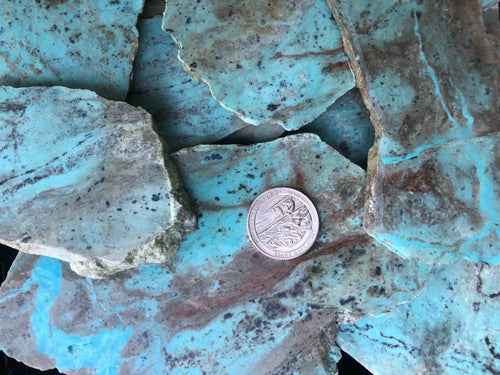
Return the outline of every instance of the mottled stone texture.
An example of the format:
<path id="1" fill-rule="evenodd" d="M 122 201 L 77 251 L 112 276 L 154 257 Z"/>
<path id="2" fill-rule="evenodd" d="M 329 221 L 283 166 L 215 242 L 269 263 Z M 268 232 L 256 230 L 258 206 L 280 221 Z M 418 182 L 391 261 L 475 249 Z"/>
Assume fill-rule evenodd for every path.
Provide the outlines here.
<path id="1" fill-rule="evenodd" d="M 183 70 L 177 58 L 177 48 L 171 37 L 161 28 L 162 18 L 158 16 L 153 18 L 142 18 L 139 22 L 140 40 L 138 53 L 134 65 L 134 75 L 130 92 L 127 100 L 132 104 L 142 107 L 152 114 L 157 132 L 163 137 L 169 146 L 170 151 L 175 151 L 181 148 L 203 143 L 212 143 L 248 125 L 234 114 L 226 110 L 211 96 L 209 88 L 205 85 L 197 82 Z"/>
<path id="2" fill-rule="evenodd" d="M 23 252 L 46 255 L 70 262 L 74 272 L 91 277 L 104 277 L 114 272 L 146 263 L 166 261 L 176 250 L 181 240 L 195 225 L 195 218 L 185 207 L 185 197 L 177 171 L 170 161 L 164 157 L 160 139 L 152 129 L 151 116 L 144 111 L 124 103 L 108 101 L 87 90 L 76 90 L 59 87 L 49 88 L 22 88 L 0 87 L 0 138 L 3 142 L 0 151 L 0 242 Z"/>
<path id="3" fill-rule="evenodd" d="M 357 89 L 353 89 L 340 98 L 321 115 L 311 123 L 303 127 L 300 131 L 311 132 L 320 136 L 322 140 L 332 146 L 344 156 L 353 162 L 361 166 L 365 167 L 369 149 L 373 146 L 375 136 L 375 132 L 369 118 L 369 113 L 364 105 L 360 94 Z"/>
<path id="4" fill-rule="evenodd" d="M 364 172 L 313 135 L 297 135 L 254 146 L 201 146 L 180 151 L 172 156 L 178 165 L 186 187 L 198 207 L 199 229 L 187 236 L 177 253 L 165 264 L 146 265 L 119 273 L 107 280 L 93 281 L 75 276 L 65 264 L 55 259 L 22 254 L 16 260 L 0 292 L 0 347 L 10 355 L 38 368 L 57 367 L 66 373 L 175 374 L 207 373 L 212 374 L 333 374 L 339 354 L 333 341 L 336 330 L 335 320 L 354 321 L 369 313 L 381 313 L 411 299 L 420 291 L 429 267 L 404 260 L 379 245 L 362 230 L 362 213 Z M 246 235 L 246 214 L 251 201 L 259 192 L 274 186 L 288 186 L 300 189 L 310 197 L 316 206 L 321 219 L 319 239 L 311 251 L 299 258 L 288 261 L 276 261 L 262 255 L 253 248 Z"/>
<path id="5" fill-rule="evenodd" d="M 138 35 L 135 26 L 145 0 L 122 0 L 118 1 L 100 0 L 42 0 L 34 1 L 2 0 L 2 19 L 0 23 L 0 85 L 19 86 L 45 86 L 60 85 L 73 88 L 90 89 L 109 99 L 124 100 L 127 94 L 134 56 L 137 49 Z"/>
<path id="6" fill-rule="evenodd" d="M 424 374 L 500 374 L 500 287 L 500 267 L 490 265 L 469 263 L 463 260 L 455 264 L 444 266 L 436 266 L 432 271 L 420 295 L 407 304 L 399 306 L 391 312 L 380 317 L 366 317 L 354 324 L 341 326 L 337 341 L 341 348 L 353 356 L 375 375 Z"/>
<path id="7" fill-rule="evenodd" d="M 484 32 L 481 4 L 474 0 L 449 1 L 361 1 L 329 0 L 339 23 L 359 88 L 371 112 L 371 119 L 376 129 L 376 141 L 369 158 L 364 224 L 369 233 L 400 254 L 427 262 L 447 262 L 450 254 L 463 256 L 470 260 L 498 263 L 500 259 L 500 204 L 497 173 L 500 159 L 498 146 L 500 87 L 498 50 Z"/>
<path id="8" fill-rule="evenodd" d="M 162 27 L 171 34 L 179 48 L 179 60 L 190 74 L 210 87 L 213 96 L 227 109 L 235 113 L 245 121 L 252 124 L 271 123 L 281 125 L 288 130 L 294 130 L 310 122 L 322 113 L 338 98 L 355 85 L 342 44 L 341 34 L 333 18 L 325 0 L 305 0 L 298 2 L 279 0 L 213 0 L 198 2 L 183 0 L 168 0 Z"/>

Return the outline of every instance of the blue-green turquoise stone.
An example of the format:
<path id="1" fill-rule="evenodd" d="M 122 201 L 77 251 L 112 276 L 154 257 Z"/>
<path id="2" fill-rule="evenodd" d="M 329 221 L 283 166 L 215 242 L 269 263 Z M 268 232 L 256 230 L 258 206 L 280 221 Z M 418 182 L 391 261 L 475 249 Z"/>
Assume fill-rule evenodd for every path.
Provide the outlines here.
<path id="1" fill-rule="evenodd" d="M 124 100 L 127 95 L 134 57 L 137 49 L 138 35 L 136 28 L 137 18 L 142 9 L 144 0 L 121 0 L 117 1 L 101 0 L 39 0 L 35 1 L 1 0 L 2 18 L 0 22 L 0 85 L 20 87 L 35 86 L 52 86 L 57 85 L 82 89 L 89 89 L 108 99 Z"/>
<path id="2" fill-rule="evenodd" d="M 498 174 L 500 155 L 499 141 L 500 121 L 500 60 L 494 40 L 485 33 L 480 2 L 475 0 L 459 1 L 367 1 L 329 0 L 342 33 L 357 84 L 370 111 L 377 137 L 369 156 L 364 223 L 367 232 L 402 256 L 430 263 L 447 263 L 461 257 L 478 262 L 500 263 L 500 191 Z"/>
<path id="3" fill-rule="evenodd" d="M 301 131 L 314 133 L 320 136 L 322 140 L 329 144 L 344 156 L 353 162 L 365 168 L 369 150 L 373 145 L 375 136 L 375 132 L 369 118 L 369 113 L 364 105 L 360 94 L 357 89 L 353 89 L 345 94 L 334 103 L 327 110 L 311 123 L 303 127 Z"/>
<path id="4" fill-rule="evenodd" d="M 248 125 L 234 114 L 226 110 L 211 96 L 209 88 L 205 85 L 196 81 L 183 70 L 177 58 L 177 48 L 171 37 L 161 28 L 162 20 L 161 15 L 150 18 L 140 18 L 138 28 L 140 33 L 138 54 L 134 62 L 134 74 L 130 92 L 127 101 L 133 105 L 140 106 L 152 114 L 156 130 L 164 139 L 172 152 L 184 147 L 207 143 L 213 143 Z"/>
<path id="5" fill-rule="evenodd" d="M 340 347 L 354 357 L 375 375 L 424 374 L 495 374 L 500 372 L 500 361 L 498 351 L 500 340 L 500 288 L 500 267 L 491 265 L 470 263 L 462 260 L 455 264 L 434 267 L 420 295 L 408 303 L 399 306 L 389 313 L 376 317 L 366 317 L 353 324 L 341 326 L 337 341 Z"/>
<path id="6" fill-rule="evenodd" d="M 105 280 L 92 280 L 76 276 L 65 263 L 51 258 L 20 254 L 0 290 L 0 348 L 10 355 L 32 366 L 45 369 L 55 366 L 66 374 L 90 372 L 100 374 L 262 374 L 270 373 L 313 374 L 332 374 L 340 354 L 335 345 L 337 322 L 354 322 L 368 314 L 379 314 L 413 298 L 420 292 L 430 267 L 402 259 L 373 240 L 362 228 L 364 171 L 343 157 L 316 136 L 305 133 L 251 146 L 218 145 L 184 149 L 172 155 L 179 168 L 185 186 L 198 210 L 198 229 L 188 236 L 168 263 L 147 265 L 116 274 Z M 249 205 L 257 194 L 273 186 L 287 186 L 299 189 L 308 195 L 316 206 L 321 220 L 319 237 L 312 249 L 302 257 L 288 261 L 276 261 L 260 254 L 250 243 L 246 234 L 246 216 Z"/>
<path id="7" fill-rule="evenodd" d="M 0 90 L 0 138 L 3 142 L 0 149 L 0 242 L 23 252 L 54 257 L 70 263 L 73 270 L 84 276 L 101 277 L 146 263 L 164 262 L 176 251 L 181 240 L 195 225 L 195 219 L 190 210 L 175 167 L 170 160 L 165 158 L 163 146 L 157 134 L 153 131 L 151 116 L 143 110 L 124 103 L 107 100 L 90 91 L 55 87 L 12 88 L 3 86 Z"/>
<path id="8" fill-rule="evenodd" d="M 354 87 L 354 81 L 343 46 L 340 31 L 325 0 L 304 0 L 297 2 L 282 0 L 246 0 L 242 1 L 226 0 L 213 0 L 198 2 L 183 0 L 168 0 L 163 22 L 163 29 L 171 34 L 178 46 L 180 63 L 193 77 L 209 86 L 212 94 L 224 108 L 234 113 L 246 122 L 256 125 L 267 123 L 278 124 L 289 130 L 295 130 L 315 119 L 341 96 Z"/>

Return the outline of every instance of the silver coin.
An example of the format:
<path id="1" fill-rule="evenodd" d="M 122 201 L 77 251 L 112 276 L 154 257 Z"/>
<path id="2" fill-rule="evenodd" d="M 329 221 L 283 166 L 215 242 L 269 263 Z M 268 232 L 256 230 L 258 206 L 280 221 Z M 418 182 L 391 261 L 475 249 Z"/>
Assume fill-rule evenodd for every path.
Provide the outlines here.
<path id="1" fill-rule="evenodd" d="M 260 194 L 251 204 L 247 218 L 247 228 L 250 239 L 257 249 L 270 258 L 283 260 L 296 258 L 309 250 L 315 241 L 319 228 L 319 220 L 317 212 L 313 204 L 307 196 L 293 188 L 277 187 L 268 190 Z"/>

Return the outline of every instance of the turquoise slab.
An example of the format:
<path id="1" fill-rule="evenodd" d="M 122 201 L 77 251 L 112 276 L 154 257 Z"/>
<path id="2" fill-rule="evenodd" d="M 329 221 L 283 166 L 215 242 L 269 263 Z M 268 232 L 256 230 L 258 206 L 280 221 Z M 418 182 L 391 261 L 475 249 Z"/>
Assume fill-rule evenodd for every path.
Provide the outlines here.
<path id="1" fill-rule="evenodd" d="M 134 56 L 137 49 L 138 34 L 135 26 L 145 0 L 122 0 L 118 1 L 98 0 L 52 0 L 30 1 L 2 0 L 2 19 L 0 23 L 0 85 L 21 87 L 32 86 L 48 86 L 59 85 L 73 88 L 90 89 L 109 99 L 124 100 L 127 94 Z"/>
<path id="2" fill-rule="evenodd" d="M 151 116 L 144 111 L 125 103 L 106 100 L 87 90 L 77 90 L 60 87 L 46 88 L 39 87 L 25 88 L 0 87 L 0 138 L 2 142 L 0 150 L 0 242 L 23 252 L 54 257 L 71 263 L 73 270 L 84 276 L 103 277 L 118 271 L 151 262 L 164 262 L 176 251 L 182 238 L 195 226 L 195 219 L 188 207 L 175 166 L 164 156 L 162 143 L 152 128 Z"/>
<path id="3" fill-rule="evenodd" d="M 433 269 L 420 295 L 408 303 L 397 307 L 391 313 L 378 317 L 366 317 L 353 324 L 341 326 L 337 341 L 341 348 L 354 357 L 375 375 L 424 374 L 498 374 L 500 370 L 500 358 L 498 350 L 500 339 L 500 270 L 498 266 L 471 263 L 461 261 L 453 265 L 437 266 Z"/>
<path id="4" fill-rule="evenodd" d="M 453 261 L 456 256 L 465 256 L 468 260 L 498 263 L 500 259 L 500 200 L 497 175 L 499 155 L 498 141 L 500 104 L 499 54 L 493 39 L 485 33 L 480 2 L 471 0 L 457 2 L 439 1 L 433 2 L 401 1 L 361 1 L 329 0 L 340 27 L 358 86 L 369 109 L 376 132 L 375 145 L 369 155 L 364 224 L 369 233 L 400 254 L 429 263 Z"/>
<path id="5" fill-rule="evenodd" d="M 177 58 L 177 48 L 171 37 L 161 29 L 162 18 L 160 16 L 151 18 L 140 18 L 138 25 L 140 34 L 139 43 L 139 48 L 134 65 L 134 74 L 130 92 L 127 101 L 133 105 L 140 106 L 152 114 L 157 132 L 164 138 L 172 152 L 184 147 L 205 143 L 212 143 L 248 125 L 232 113 L 226 110 L 211 96 L 209 88 L 205 85 L 196 81 L 183 70 Z"/>
<path id="6" fill-rule="evenodd" d="M 355 85 L 342 42 L 341 35 L 325 0 L 307 0 L 296 2 L 281 0 L 222 0 L 211 0 L 198 3 L 185 0 L 168 0 L 162 27 L 171 34 L 179 48 L 179 59 L 184 67 L 192 76 L 208 85 L 213 95 L 225 109 L 233 112 L 246 122 L 255 125 L 266 123 L 278 124 L 289 130 L 295 130 L 315 119 L 342 95 Z"/>
<path id="7" fill-rule="evenodd" d="M 374 128 L 369 119 L 369 113 L 364 105 L 360 94 L 357 89 L 353 89 L 341 97 L 333 104 L 321 115 L 311 123 L 303 127 L 301 131 L 314 133 L 320 136 L 322 140 L 330 145 L 351 161 L 361 166 L 366 167 L 369 149 L 373 146 L 375 135 Z"/>
<path id="8" fill-rule="evenodd" d="M 316 136 L 304 134 L 250 146 L 218 145 L 184 149 L 172 155 L 179 168 L 185 185 L 198 209 L 198 230 L 188 235 L 178 251 L 168 263 L 147 265 L 119 273 L 106 280 L 91 280 L 76 276 L 63 261 L 20 253 L 0 291 L 0 348 L 10 355 L 32 366 L 44 369 L 55 366 L 65 373 L 128 374 L 333 374 L 340 354 L 333 341 L 338 322 L 353 322 L 368 313 L 379 314 L 411 299 L 420 291 L 430 267 L 404 260 L 375 242 L 361 227 L 363 195 L 364 171 L 340 155 Z M 311 250 L 303 256 L 289 261 L 278 261 L 265 257 L 252 246 L 246 234 L 246 218 L 248 207 L 257 194 L 273 186 L 293 186 L 308 195 L 316 206 L 321 220 L 319 238 Z"/>

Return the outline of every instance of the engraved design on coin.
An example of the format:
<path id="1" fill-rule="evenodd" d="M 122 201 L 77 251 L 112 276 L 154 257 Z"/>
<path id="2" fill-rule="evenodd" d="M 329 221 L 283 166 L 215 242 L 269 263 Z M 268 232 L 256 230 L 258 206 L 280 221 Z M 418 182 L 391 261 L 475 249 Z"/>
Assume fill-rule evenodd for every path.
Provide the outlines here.
<path id="1" fill-rule="evenodd" d="M 316 209 L 308 197 L 295 189 L 279 187 L 267 190 L 256 198 L 250 207 L 247 219 L 247 227 L 250 239 L 257 249 L 269 257 L 276 259 L 290 259 L 298 257 L 307 251 L 313 244 L 317 236 L 319 227 L 319 220 Z"/>

